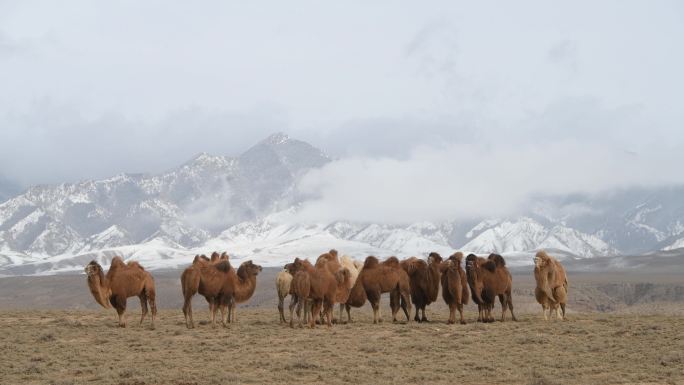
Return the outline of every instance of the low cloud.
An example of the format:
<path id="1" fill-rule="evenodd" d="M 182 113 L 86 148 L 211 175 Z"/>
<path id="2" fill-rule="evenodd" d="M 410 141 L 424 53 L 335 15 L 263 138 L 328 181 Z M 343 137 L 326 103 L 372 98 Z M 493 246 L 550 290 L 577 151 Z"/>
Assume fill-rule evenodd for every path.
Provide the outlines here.
<path id="1" fill-rule="evenodd" d="M 424 220 L 436 221 L 510 215 L 522 210 L 531 196 L 577 193 L 596 193 L 612 189 L 637 185 L 650 186 L 684 182 L 684 178 L 676 165 L 684 162 L 684 156 L 677 152 L 658 151 L 635 154 L 598 145 L 571 141 L 548 142 L 550 143 L 512 146 L 504 144 L 455 144 L 441 147 L 423 146 L 415 149 L 407 159 L 357 157 L 334 162 L 319 170 L 310 171 L 300 183 L 301 191 L 316 198 L 302 206 L 298 216 L 300 221 L 319 221 L 344 220 L 389 223 L 405 223 Z"/>

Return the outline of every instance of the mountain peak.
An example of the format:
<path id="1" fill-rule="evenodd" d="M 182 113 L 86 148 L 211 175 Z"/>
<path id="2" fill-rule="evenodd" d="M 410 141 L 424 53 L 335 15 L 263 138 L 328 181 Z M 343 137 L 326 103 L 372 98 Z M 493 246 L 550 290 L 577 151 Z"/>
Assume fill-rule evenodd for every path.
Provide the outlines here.
<path id="1" fill-rule="evenodd" d="M 262 141 L 262 143 L 266 144 L 277 145 L 285 143 L 289 141 L 290 141 L 290 137 L 286 134 L 282 132 L 277 132 L 272 134 Z"/>

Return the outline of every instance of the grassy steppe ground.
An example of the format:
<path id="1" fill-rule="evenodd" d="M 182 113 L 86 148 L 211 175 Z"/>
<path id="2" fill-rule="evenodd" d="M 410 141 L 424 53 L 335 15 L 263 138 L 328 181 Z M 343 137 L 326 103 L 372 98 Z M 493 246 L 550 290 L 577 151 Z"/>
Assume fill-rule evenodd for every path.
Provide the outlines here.
<path id="1" fill-rule="evenodd" d="M 275 308 L 239 308 L 237 324 L 214 329 L 205 322 L 207 315 L 206 305 L 195 306 L 195 321 L 203 321 L 195 330 L 186 330 L 180 310 L 160 310 L 156 330 L 136 325 L 139 310 L 131 308 L 128 329 L 118 329 L 114 310 L 4 310 L 0 323 L 0 382 L 4 384 L 214 384 L 237 383 L 381 383 L 556 384 L 684 384 L 684 318 L 676 316 L 626 314 L 572 313 L 569 321 L 543 322 L 537 314 L 519 314 L 520 322 L 480 324 L 472 322 L 476 317 L 471 304 L 466 315 L 468 325 L 445 325 L 447 313 L 441 306 L 429 313 L 433 322 L 407 325 L 388 322 L 372 325 L 370 307 L 353 310 L 354 323 L 313 329 L 293 329 L 279 324 Z M 389 315 L 386 304 L 382 310 L 386 319 Z"/>

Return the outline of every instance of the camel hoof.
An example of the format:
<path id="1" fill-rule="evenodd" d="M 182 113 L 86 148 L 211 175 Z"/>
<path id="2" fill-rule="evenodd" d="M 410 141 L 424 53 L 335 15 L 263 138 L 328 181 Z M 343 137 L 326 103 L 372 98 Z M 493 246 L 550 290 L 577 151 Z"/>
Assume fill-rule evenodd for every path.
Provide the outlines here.
<path id="1" fill-rule="evenodd" d="M 460 322 L 461 325 L 466 325 L 467 324 L 466 321 L 462 320 Z"/>

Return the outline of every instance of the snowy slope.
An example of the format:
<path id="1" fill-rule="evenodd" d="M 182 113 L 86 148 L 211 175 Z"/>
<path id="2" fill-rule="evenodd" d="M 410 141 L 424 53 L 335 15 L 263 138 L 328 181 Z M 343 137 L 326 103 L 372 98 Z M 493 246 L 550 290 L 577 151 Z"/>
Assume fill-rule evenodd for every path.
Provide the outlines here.
<path id="1" fill-rule="evenodd" d="M 295 256 L 312 258 L 333 247 L 358 258 L 371 254 L 404 256 L 423 255 L 433 250 L 447 255 L 455 250 L 485 254 L 492 252 L 502 253 L 514 263 L 530 263 L 530 255 L 540 248 L 556 250 L 560 253 L 580 257 L 592 257 L 684 247 L 684 186 L 653 189 L 634 189 L 593 196 L 561 196 L 538 198 L 525 215 L 508 218 L 455 219 L 444 223 L 421 222 L 398 225 L 336 221 L 331 223 L 307 224 L 296 223 L 291 219 L 296 209 L 307 198 L 298 192 L 298 181 L 307 171 L 326 165 L 330 160 L 320 149 L 282 134 L 273 134 L 236 158 L 202 153 L 176 168 L 157 175 L 123 174 L 105 179 L 46 186 L 34 186 L 0 204 L 0 275 L 79 271 L 91 258 L 106 262 L 115 254 L 141 260 L 151 269 L 185 266 L 194 254 L 226 249 L 237 259 L 252 258 L 266 265 L 279 265 Z"/>

